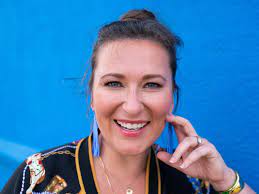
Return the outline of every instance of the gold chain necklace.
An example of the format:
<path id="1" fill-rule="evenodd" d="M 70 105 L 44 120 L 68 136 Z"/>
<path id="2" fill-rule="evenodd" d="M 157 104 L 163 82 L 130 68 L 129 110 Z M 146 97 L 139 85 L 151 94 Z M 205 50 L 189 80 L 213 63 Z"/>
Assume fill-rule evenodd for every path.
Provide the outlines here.
<path id="1" fill-rule="evenodd" d="M 100 155 L 98 158 L 104 171 L 105 176 L 108 184 L 112 192 L 112 193 L 116 194 L 109 178 L 107 170 L 101 157 Z M 136 181 L 138 177 L 136 178 L 131 182 L 133 183 L 130 183 L 126 190 L 126 194 L 133 194 L 134 192 L 132 188 L 129 186 L 131 185 Z"/>

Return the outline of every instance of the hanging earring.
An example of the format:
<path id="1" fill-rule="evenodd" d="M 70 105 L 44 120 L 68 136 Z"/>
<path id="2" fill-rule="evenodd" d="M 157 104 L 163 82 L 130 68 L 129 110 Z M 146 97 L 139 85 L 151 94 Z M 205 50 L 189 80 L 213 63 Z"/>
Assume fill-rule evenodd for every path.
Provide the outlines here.
<path id="1" fill-rule="evenodd" d="M 94 115 L 92 129 L 93 137 L 93 141 L 92 152 L 94 157 L 99 157 L 100 153 L 100 148 L 98 134 L 98 127 L 95 114 Z"/>
<path id="2" fill-rule="evenodd" d="M 166 151 L 171 154 L 173 153 L 173 139 L 172 132 L 173 134 L 172 128 L 172 124 L 170 123 L 168 123 L 168 129 L 167 140 Z"/>

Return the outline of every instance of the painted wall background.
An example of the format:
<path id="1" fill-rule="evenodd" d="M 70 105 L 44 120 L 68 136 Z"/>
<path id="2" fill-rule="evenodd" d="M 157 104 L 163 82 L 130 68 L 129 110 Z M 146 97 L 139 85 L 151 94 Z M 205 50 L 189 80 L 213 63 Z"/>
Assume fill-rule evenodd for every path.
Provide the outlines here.
<path id="1" fill-rule="evenodd" d="M 223 156 L 228 165 L 238 170 L 242 176 L 255 190 L 259 191 L 259 159 L 258 155 L 259 121 L 259 57 L 259 4 L 257 0 L 183 1 L 178 0 L 164 1 L 138 1 L 134 0 L 118 1 L 85 1 L 81 0 L 73 1 L 28 0 L 24 1 L 12 0 L 0 0 L 0 190 L 18 164 L 32 153 L 81 138 L 89 134 L 89 124 L 91 120 L 91 115 L 88 111 L 84 88 L 79 82 L 88 66 L 92 47 L 99 27 L 117 18 L 123 13 L 130 9 L 137 8 L 147 8 L 154 12 L 159 19 L 183 39 L 185 45 L 179 52 L 180 61 L 177 79 L 181 88 L 180 106 L 178 110 L 178 114 L 188 118 L 192 123 L 200 135 L 205 137 L 214 143 Z"/>

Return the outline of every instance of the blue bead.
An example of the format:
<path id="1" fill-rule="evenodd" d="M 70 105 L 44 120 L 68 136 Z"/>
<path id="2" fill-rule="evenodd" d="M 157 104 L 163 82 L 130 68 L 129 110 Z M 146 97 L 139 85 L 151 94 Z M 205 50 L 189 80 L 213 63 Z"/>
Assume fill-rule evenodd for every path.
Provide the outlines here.
<path id="1" fill-rule="evenodd" d="M 92 152 L 94 157 L 99 157 L 100 155 L 100 148 L 98 134 L 98 125 L 97 123 L 95 114 L 94 113 L 93 124 L 92 131 L 93 137 L 93 141 Z"/>

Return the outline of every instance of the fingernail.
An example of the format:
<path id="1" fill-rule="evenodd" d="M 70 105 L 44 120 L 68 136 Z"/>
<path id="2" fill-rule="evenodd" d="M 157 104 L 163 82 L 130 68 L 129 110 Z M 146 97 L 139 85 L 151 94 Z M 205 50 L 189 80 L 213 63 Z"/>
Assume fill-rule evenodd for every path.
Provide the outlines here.
<path id="1" fill-rule="evenodd" d="M 173 157 L 168 161 L 171 163 L 175 163 L 176 162 L 176 158 L 174 157 Z"/>
<path id="2" fill-rule="evenodd" d="M 180 168 L 184 169 L 186 166 L 184 163 L 180 165 Z"/>

